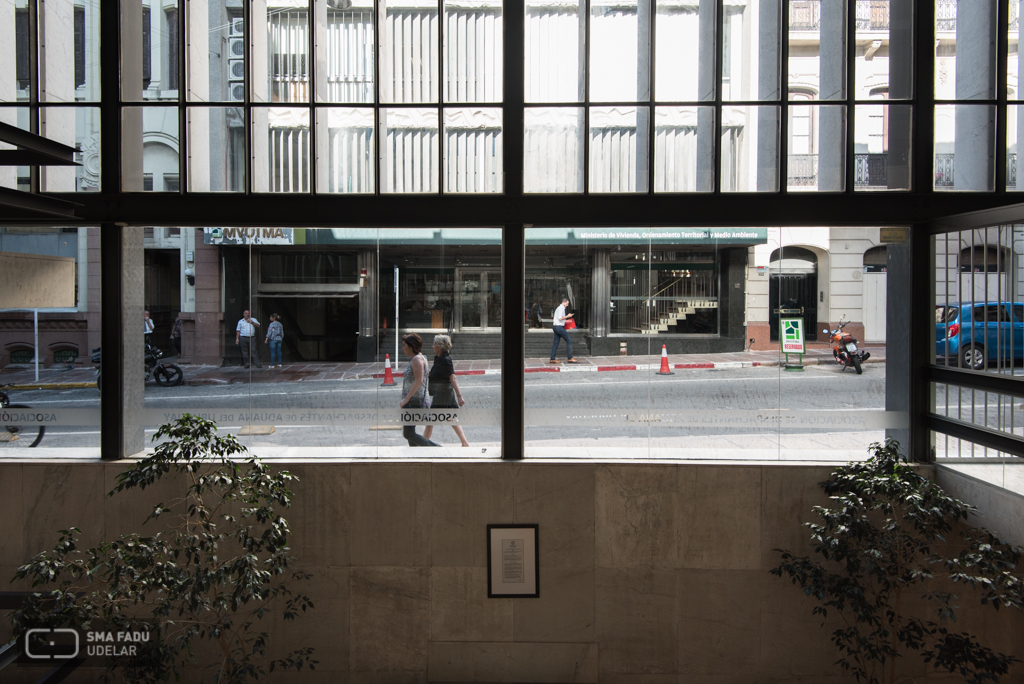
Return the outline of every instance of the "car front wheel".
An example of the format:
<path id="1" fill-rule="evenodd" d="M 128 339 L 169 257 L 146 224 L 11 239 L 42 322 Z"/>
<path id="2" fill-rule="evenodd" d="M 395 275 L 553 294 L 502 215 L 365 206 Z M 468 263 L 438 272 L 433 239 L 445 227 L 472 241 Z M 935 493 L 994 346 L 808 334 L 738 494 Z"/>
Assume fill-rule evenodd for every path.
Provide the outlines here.
<path id="1" fill-rule="evenodd" d="M 960 366 L 977 370 L 984 370 L 986 364 L 984 349 L 981 345 L 971 344 L 966 346 L 961 350 L 960 357 Z"/>

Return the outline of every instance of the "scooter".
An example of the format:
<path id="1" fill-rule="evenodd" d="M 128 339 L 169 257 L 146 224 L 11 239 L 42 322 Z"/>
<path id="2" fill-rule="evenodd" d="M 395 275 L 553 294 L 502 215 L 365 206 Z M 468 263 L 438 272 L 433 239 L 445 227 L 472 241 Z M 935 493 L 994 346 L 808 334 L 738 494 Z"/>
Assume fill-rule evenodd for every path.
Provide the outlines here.
<path id="1" fill-rule="evenodd" d="M 843 329 L 849 322 L 841 319 L 836 329 L 830 330 L 826 329 L 822 331 L 828 336 L 834 356 L 838 363 L 843 364 L 843 373 L 847 367 L 853 367 L 858 375 L 863 373 L 861 365 L 870 357 L 870 353 L 857 348 L 857 340 Z"/>
<path id="2" fill-rule="evenodd" d="M 183 379 L 183 371 L 176 364 L 160 362 L 163 354 L 160 349 L 147 344 L 145 348 L 144 363 L 145 361 L 144 376 L 145 382 L 154 379 L 159 386 L 170 387 L 175 386 L 181 383 Z M 101 376 L 100 372 L 101 356 L 101 348 L 94 348 L 92 352 L 92 362 L 97 364 L 96 371 L 97 389 L 101 388 Z"/>

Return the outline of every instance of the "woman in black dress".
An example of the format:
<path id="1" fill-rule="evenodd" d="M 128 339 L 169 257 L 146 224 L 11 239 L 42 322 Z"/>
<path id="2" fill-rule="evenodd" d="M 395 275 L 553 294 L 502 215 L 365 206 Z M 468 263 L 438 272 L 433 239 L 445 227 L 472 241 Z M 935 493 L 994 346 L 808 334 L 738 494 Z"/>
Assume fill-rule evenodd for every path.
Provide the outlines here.
<path id="1" fill-rule="evenodd" d="M 447 335 L 436 335 L 433 342 L 434 360 L 428 376 L 428 390 L 431 396 L 431 409 L 450 408 L 461 408 L 465 403 L 455 375 L 453 363 L 449 353 L 452 346 L 451 338 Z M 453 424 L 452 427 L 459 438 L 463 447 L 470 446 L 461 426 Z M 428 425 L 425 429 L 423 435 L 424 439 L 430 440 L 433 426 Z"/>

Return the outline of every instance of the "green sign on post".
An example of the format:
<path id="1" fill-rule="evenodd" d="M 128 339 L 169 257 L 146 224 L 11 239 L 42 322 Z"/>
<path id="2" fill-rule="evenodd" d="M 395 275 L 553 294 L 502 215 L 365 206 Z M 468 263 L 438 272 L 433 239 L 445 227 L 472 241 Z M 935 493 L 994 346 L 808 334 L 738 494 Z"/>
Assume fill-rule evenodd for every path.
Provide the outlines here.
<path id="1" fill-rule="evenodd" d="M 782 346 L 782 351 L 786 356 L 786 370 L 803 371 L 802 357 L 805 352 L 804 339 L 804 318 L 781 318 L 780 323 L 780 338 Z M 797 364 L 791 364 L 789 360 L 789 354 L 796 354 L 798 358 Z"/>

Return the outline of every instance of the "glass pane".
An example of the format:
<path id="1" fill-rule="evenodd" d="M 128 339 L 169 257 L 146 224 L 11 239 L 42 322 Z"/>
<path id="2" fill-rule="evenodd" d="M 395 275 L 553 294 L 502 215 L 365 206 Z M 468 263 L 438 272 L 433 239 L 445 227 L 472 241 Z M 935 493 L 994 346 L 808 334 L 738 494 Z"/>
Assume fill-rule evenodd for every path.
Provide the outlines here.
<path id="1" fill-rule="evenodd" d="M 524 192 L 542 193 L 553 192 L 583 192 L 583 136 L 584 120 L 582 108 L 553 108 L 526 108 L 524 118 L 525 131 L 524 140 Z"/>
<path id="2" fill-rule="evenodd" d="M 40 167 L 40 188 L 48 192 L 95 192 L 100 190 L 100 109 L 95 107 L 43 107 L 40 111 L 40 134 L 47 138 L 76 148 L 75 160 L 82 165 L 77 167 Z"/>
<path id="3" fill-rule="evenodd" d="M 0 384 L 11 385 L 0 390 L 0 402 L 5 424 L 0 427 L 0 456 L 36 458 L 100 458 L 100 398 L 96 386 L 97 373 L 90 351 L 100 346 L 100 324 L 101 316 L 99 227 L 0 227 L 0 270 L 24 287 L 11 287 L 8 279 L 0 312 Z M 30 422 L 21 422 L 22 416 L 30 416 Z M 22 410 L 17 407 L 32 407 L 38 410 Z"/>
<path id="4" fill-rule="evenodd" d="M 375 168 L 376 162 L 374 128 L 374 114 L 372 109 L 329 108 L 318 110 L 318 135 L 326 134 L 326 138 L 318 137 L 318 191 L 332 193 L 372 193 L 375 187 Z M 321 153 L 325 145 L 327 149 L 326 157 Z M 321 166 L 326 160 L 326 170 Z"/>
<path id="5" fill-rule="evenodd" d="M 122 77 L 122 96 L 127 101 L 152 100 L 177 100 L 179 84 L 179 5 L 175 2 L 165 2 L 158 6 L 131 0 L 123 0 L 121 7 L 122 31 L 122 62 L 124 66 Z"/>
<path id="6" fill-rule="evenodd" d="M 385 150 L 381 162 L 381 188 L 383 192 L 404 193 L 433 193 L 439 190 L 440 156 L 438 113 L 437 109 L 400 108 L 381 109 L 381 127 Z"/>
<path id="7" fill-rule="evenodd" d="M 585 16 L 585 1 L 581 0 L 577 3 L 552 4 L 544 0 L 527 0 L 525 10 L 525 101 L 530 102 L 581 102 L 584 98 L 584 66 L 585 44 L 584 24 Z"/>
<path id="8" fill-rule="evenodd" d="M 621 2 L 612 2 L 608 0 L 598 0 L 591 3 L 590 37 L 589 98 L 590 102 L 631 102 L 649 99 L 650 87 L 650 0 L 625 0 Z"/>
<path id="9" fill-rule="evenodd" d="M 812 99 L 827 100 L 845 99 L 846 63 L 846 0 L 836 0 L 825 2 L 818 0 L 791 0 L 789 23 L 789 75 L 790 99 L 799 99 L 799 93 L 810 93 Z"/>
<path id="10" fill-rule="evenodd" d="M 649 107 L 593 107 L 590 113 L 590 192 L 646 192 L 648 172 Z"/>
<path id="11" fill-rule="evenodd" d="M 309 112 L 308 108 L 286 107 L 258 107 L 253 109 L 253 191 L 258 192 L 310 192 L 309 140 Z"/>
<path id="12" fill-rule="evenodd" d="M 1008 75 L 1007 84 L 1007 97 L 1011 100 L 1020 100 L 1024 99 L 1020 92 L 1019 75 L 1024 72 L 1021 68 L 1022 57 L 1020 47 L 1022 43 L 1021 38 L 1020 4 L 1018 0 L 1009 2 L 1008 27 L 1008 52 L 1007 71 Z"/>
<path id="13" fill-rule="evenodd" d="M 485 0 L 468 5 L 461 2 L 445 2 L 445 60 L 446 72 L 444 97 L 446 102 L 500 102 L 502 98 L 502 57 L 503 37 L 501 0 Z"/>
<path id="14" fill-rule="evenodd" d="M 200 11 L 188 6 L 186 12 L 188 37 L 187 48 L 188 90 L 187 97 L 189 101 L 206 102 L 243 101 L 245 92 L 246 63 L 245 24 L 241 5 L 231 0 L 207 0 Z M 262 78 L 266 71 L 253 71 L 260 74 L 264 89 L 266 81 Z"/>
<path id="15" fill-rule="evenodd" d="M 1021 127 L 1024 123 L 1024 113 L 1019 105 L 1009 105 L 1007 109 L 1007 141 L 1007 164 L 1006 187 L 1007 191 L 1024 191 L 1024 157 L 1018 143 L 1023 139 Z"/>
<path id="16" fill-rule="evenodd" d="M 458 193 L 502 192 L 502 164 L 502 110 L 497 108 L 473 109 L 463 109 L 445 108 L 444 113 L 445 167 L 445 192 Z"/>
<path id="17" fill-rule="evenodd" d="M 30 190 L 29 166 L 0 166 L 0 187 L 25 191 Z M 26 131 L 29 130 L 29 107 L 0 107 L 0 122 Z M 17 149 L 14 145 L 0 141 L 0 150 L 10 150 Z"/>
<path id="18" fill-rule="evenodd" d="M 940 105 L 935 107 L 935 151 L 934 186 L 936 190 L 989 191 L 994 189 L 994 123 L 995 107 L 987 105 Z"/>
<path id="19" fill-rule="evenodd" d="M 978 0 L 960 3 L 955 0 L 936 0 L 936 36 L 935 99 L 953 99 L 962 100 L 995 98 L 996 0 Z"/>
<path id="20" fill-rule="evenodd" d="M 655 85 L 658 102 L 712 100 L 715 96 L 715 4 L 707 1 L 697 4 L 683 4 L 670 0 L 657 0 L 656 60 Z M 678 68 L 682 64 L 693 65 L 689 68 Z M 727 23 L 733 15 L 727 13 L 726 17 Z"/>
<path id="21" fill-rule="evenodd" d="M 791 105 L 789 109 L 789 129 L 788 190 L 797 190 L 842 191 L 845 186 L 845 106 Z"/>
<path id="22" fill-rule="evenodd" d="M 761 0 L 755 5 L 742 6 L 726 3 L 723 24 L 722 96 L 724 100 L 750 100 L 771 101 L 780 99 L 781 68 L 782 0 Z M 756 52 L 751 48 L 757 45 Z"/>
<path id="23" fill-rule="evenodd" d="M 890 99 L 908 99 L 912 97 L 913 71 L 913 0 L 856 0 L 856 42 L 858 46 L 858 58 L 855 62 L 858 90 L 855 97 L 862 99 L 884 95 Z"/>
<path id="24" fill-rule="evenodd" d="M 45 102 L 68 102 L 83 101 L 96 102 L 100 100 L 100 61 L 99 57 L 100 13 L 100 0 L 84 0 L 80 2 L 52 2 L 39 4 L 39 100 Z"/>
<path id="25" fill-rule="evenodd" d="M 913 108 L 909 105 L 895 105 L 881 104 L 882 99 L 879 104 L 856 105 L 855 190 L 910 190 L 911 117 Z"/>
<path id="26" fill-rule="evenodd" d="M 723 192 L 776 192 L 779 187 L 779 108 L 774 106 L 740 107 L 723 107 L 722 137 L 721 186 Z"/>
<path id="27" fill-rule="evenodd" d="M 655 117 L 655 192 L 710 192 L 714 190 L 714 107 L 657 107 Z"/>
<path id="28" fill-rule="evenodd" d="M 381 33 L 383 37 L 381 52 L 381 101 L 389 103 L 425 103 L 438 101 L 438 78 L 439 45 L 437 5 L 432 3 L 414 6 L 394 0 L 384 0 L 379 4 L 383 9 Z"/>
<path id="29" fill-rule="evenodd" d="M 177 192 L 179 175 L 178 148 L 178 109 L 174 107 L 124 107 L 122 111 L 123 138 L 122 143 L 122 190 L 129 191 Z"/>
<path id="30" fill-rule="evenodd" d="M 317 100 L 323 102 L 369 103 L 374 101 L 374 44 L 375 38 L 372 0 L 363 0 L 341 3 L 328 0 L 316 0 L 317 79 Z"/>
<path id="31" fill-rule="evenodd" d="M 179 236 L 156 232 L 145 244 L 145 291 L 137 295 L 154 319 L 153 345 L 163 351 L 160 360 L 182 369 L 186 383 L 166 388 L 138 373 L 139 384 L 145 383 L 145 411 L 140 439 L 172 415 L 189 411 L 213 417 L 222 431 L 229 431 L 264 458 L 334 455 L 358 458 L 470 455 L 491 459 L 500 457 L 500 362 L 493 352 L 501 341 L 501 230 L 494 230 L 233 228 L 181 229 Z M 415 333 L 426 356 L 411 364 L 414 354 L 402 342 Z M 452 344 L 445 360 L 435 360 L 432 342 Z M 181 262 L 192 257 L 194 284 L 181 274 Z M 430 455 L 409 452 L 412 445 L 434 447 Z M 432 412 L 419 410 L 430 395 Z M 206 289 L 219 296 L 193 297 Z M 207 392 L 203 384 L 217 384 L 216 393 Z"/>
<path id="32" fill-rule="evenodd" d="M 29 54 L 33 44 L 29 30 L 29 17 L 27 0 L 16 0 L 4 4 L 0 9 L 0 66 L 0 102 L 29 101 Z"/>
<path id="33" fill-rule="evenodd" d="M 199 192 L 244 192 L 246 187 L 245 174 L 245 138 L 243 109 L 236 107 L 189 107 L 188 112 L 189 162 L 189 190 Z"/>
<path id="34" fill-rule="evenodd" d="M 307 3 L 296 3 L 266 4 L 265 13 L 253 10 L 253 48 L 252 55 L 254 90 L 254 101 L 281 102 L 309 102 L 309 20 Z M 265 78 L 268 82 L 265 96 L 260 84 Z M 262 33 L 265 29 L 267 38 L 263 44 Z"/>

